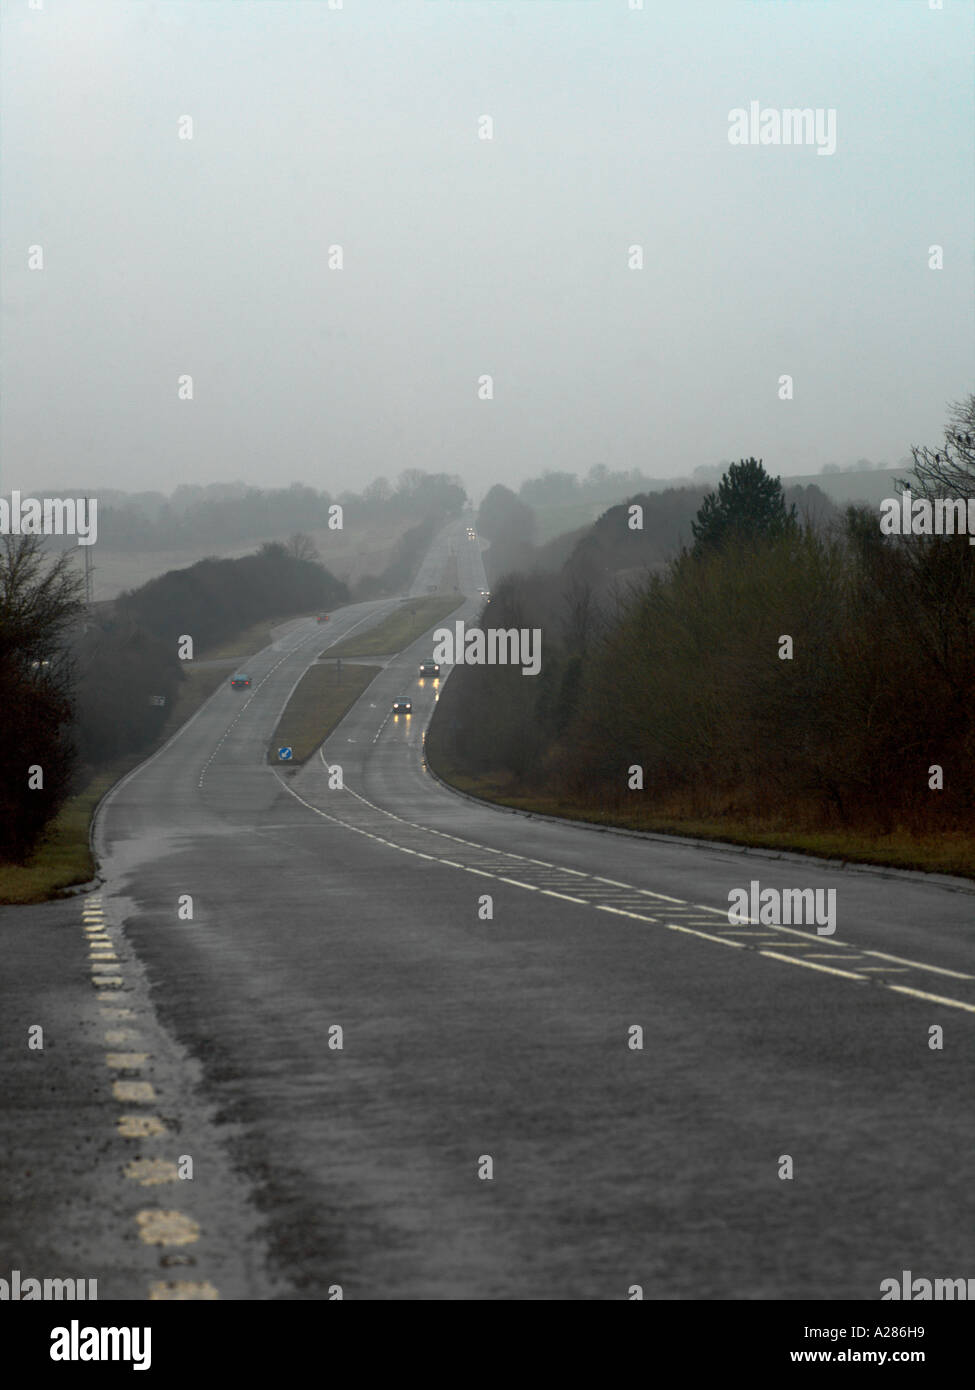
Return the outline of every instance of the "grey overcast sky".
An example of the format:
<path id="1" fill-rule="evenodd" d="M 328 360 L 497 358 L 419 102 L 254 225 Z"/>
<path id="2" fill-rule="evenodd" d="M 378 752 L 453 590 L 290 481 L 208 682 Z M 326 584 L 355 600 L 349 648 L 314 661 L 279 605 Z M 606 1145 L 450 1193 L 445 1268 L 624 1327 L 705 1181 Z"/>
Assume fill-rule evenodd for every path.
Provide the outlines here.
<path id="1" fill-rule="evenodd" d="M 171 490 L 179 482 L 307 483 L 336 492 L 409 467 L 456 472 L 477 492 L 555 467 L 583 473 L 596 462 L 664 477 L 751 453 L 785 476 L 864 456 L 894 464 L 913 444 L 940 440 L 948 401 L 975 391 L 973 32 L 972 0 L 768 0 L 643 0 L 424 0 L 123 0 L 4 0 L 2 7 L 2 489 L 118 488 Z M 755 101 L 763 108 L 835 108 L 836 148 L 729 143 L 729 112 Z M 179 375 L 192 374 L 194 400 L 178 400 Z M 481 374 L 494 377 L 494 400 L 477 399 Z M 794 378 L 794 400 L 779 399 L 779 376 Z M 29 247 L 43 247 L 43 269 L 29 269 Z M 343 269 L 328 269 L 331 245 L 342 246 Z M 644 269 L 628 267 L 632 245 L 643 246 Z M 493 140 L 478 138 L 481 117 L 493 118 Z M 933 245 L 943 247 L 943 270 L 928 268 Z M 192 139 L 179 139 L 180 117 L 192 117 Z"/>

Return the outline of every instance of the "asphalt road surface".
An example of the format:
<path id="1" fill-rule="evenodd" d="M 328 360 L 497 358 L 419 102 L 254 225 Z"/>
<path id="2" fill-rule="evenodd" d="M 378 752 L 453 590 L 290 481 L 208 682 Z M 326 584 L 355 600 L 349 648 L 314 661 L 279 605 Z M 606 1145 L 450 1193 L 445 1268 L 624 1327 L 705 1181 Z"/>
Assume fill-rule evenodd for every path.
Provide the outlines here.
<path id="1" fill-rule="evenodd" d="M 324 645 L 394 609 L 393 601 L 345 608 L 325 630 L 299 621 L 249 664 L 251 691 L 219 690 L 172 742 L 115 790 L 97 821 L 104 885 L 92 896 L 31 911 L 31 948 L 22 908 L 0 916 L 5 952 L 44 951 L 4 1025 L 7 1044 L 35 1018 L 50 1019 L 57 1047 L 16 1056 L 5 1242 L 8 1264 L 37 1274 L 97 1275 L 102 1298 L 628 1299 L 637 1285 L 646 1299 L 878 1299 L 885 1277 L 975 1277 L 972 1095 L 975 1091 L 975 896 L 968 885 L 598 830 L 503 812 L 450 793 L 425 768 L 423 734 L 441 687 L 416 675 L 430 636 L 390 660 L 320 753 L 299 770 L 264 763 L 266 741 L 293 685 Z M 753 881 L 778 889 L 836 889 L 836 931 L 728 923 L 728 893 Z M 438 536 L 413 591 L 485 588 L 479 545 L 459 523 Z M 473 597 L 450 620 L 476 621 L 482 602 Z M 414 715 L 393 717 L 390 705 L 405 693 Z"/>

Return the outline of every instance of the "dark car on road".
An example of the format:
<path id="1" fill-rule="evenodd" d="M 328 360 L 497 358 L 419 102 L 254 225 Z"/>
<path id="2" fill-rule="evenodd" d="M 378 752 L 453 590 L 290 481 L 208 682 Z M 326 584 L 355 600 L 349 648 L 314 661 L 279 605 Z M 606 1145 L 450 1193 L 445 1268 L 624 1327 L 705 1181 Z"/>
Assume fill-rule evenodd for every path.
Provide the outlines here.
<path id="1" fill-rule="evenodd" d="M 403 714 L 412 714 L 412 701 L 404 697 L 397 697 L 393 702 L 392 708 L 394 715 Z"/>
<path id="2" fill-rule="evenodd" d="M 440 667 L 438 663 L 430 658 L 421 662 L 419 669 L 419 674 L 421 678 L 428 677 L 436 677 L 440 675 Z"/>
<path id="3" fill-rule="evenodd" d="M 238 673 L 232 677 L 230 684 L 233 689 L 240 689 L 250 687 L 251 683 L 251 679 L 248 675 Z"/>

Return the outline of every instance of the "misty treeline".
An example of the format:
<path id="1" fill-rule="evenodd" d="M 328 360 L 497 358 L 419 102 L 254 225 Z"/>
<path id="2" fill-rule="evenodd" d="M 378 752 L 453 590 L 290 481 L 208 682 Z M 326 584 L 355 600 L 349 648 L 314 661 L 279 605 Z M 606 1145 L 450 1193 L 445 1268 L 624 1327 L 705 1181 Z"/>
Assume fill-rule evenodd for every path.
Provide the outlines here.
<path id="1" fill-rule="evenodd" d="M 646 569 L 662 569 L 692 537 L 693 522 L 709 494 L 709 488 L 669 488 L 662 491 L 639 492 L 629 497 L 627 505 L 639 505 L 644 513 L 642 530 L 631 529 L 619 504 L 609 509 L 593 525 L 580 527 L 542 544 L 536 544 L 536 512 L 522 498 L 503 485 L 494 485 L 484 497 L 476 518 L 479 534 L 490 543 L 482 558 L 492 587 L 511 571 L 567 571 L 576 583 L 582 579 L 599 588 L 607 578 L 616 581 L 630 569 L 635 576 Z M 812 485 L 783 488 L 785 506 L 794 507 L 799 521 L 819 529 L 839 520 L 840 512 L 820 488 Z"/>
<path id="2" fill-rule="evenodd" d="M 773 486 L 766 517 L 739 511 L 731 487 L 730 518 L 701 503 L 696 519 L 698 534 L 665 568 L 633 576 L 630 565 L 642 542 L 628 532 L 628 507 L 613 508 L 557 571 L 511 574 L 495 585 L 482 625 L 542 629 L 542 672 L 524 677 L 517 667 L 459 667 L 444 688 L 426 746 L 433 761 L 506 786 L 510 792 L 600 814 L 647 812 L 666 818 L 709 819 L 797 829 L 839 827 L 869 832 L 971 830 L 975 799 L 975 713 L 975 550 L 965 537 L 882 537 L 877 511 L 853 506 L 829 526 L 794 517 Z M 944 490 L 946 469 L 953 496 L 975 495 L 975 415 L 971 433 L 955 432 L 953 450 L 915 451 L 914 492 Z M 639 498 L 650 531 L 669 505 L 660 494 Z M 643 790 L 634 788 L 632 768 L 642 769 Z"/>
<path id="3" fill-rule="evenodd" d="M 154 491 L 132 493 L 98 490 L 98 544 L 106 550 L 124 552 L 139 550 L 199 550 L 327 528 L 334 519 L 332 509 L 337 504 L 343 508 L 342 525 L 345 530 L 363 522 L 388 519 L 395 522 L 437 516 L 445 519 L 458 515 L 466 502 L 466 492 L 458 477 L 412 468 L 402 471 L 394 482 L 380 476 L 358 493 L 347 491 L 336 495 L 296 482 L 285 488 L 260 489 L 239 482 L 179 486 L 169 495 Z M 78 488 L 67 493 L 80 496 Z"/>
<path id="4" fill-rule="evenodd" d="M 52 560 L 39 537 L 6 537 L 0 560 L 0 705 L 4 735 L 0 752 L 0 858 L 19 862 L 28 857 L 66 798 L 98 766 L 147 750 L 159 736 L 188 666 L 177 654 L 180 638 L 192 637 L 194 656 L 261 620 L 333 606 L 348 600 L 348 589 L 315 560 L 305 537 L 295 537 L 289 546 L 269 542 L 253 554 L 236 559 L 210 559 L 167 573 L 86 615 L 77 573 L 66 554 Z M 32 785 L 29 769 L 40 767 L 42 786 Z"/>
<path id="5" fill-rule="evenodd" d="M 540 475 L 526 479 L 520 486 L 517 494 L 520 501 L 531 507 L 564 507 L 586 502 L 611 502 L 646 491 L 659 491 L 662 487 L 660 479 L 644 475 L 640 469 L 612 470 L 605 465 L 596 464 L 582 477 L 570 471 L 545 469 Z M 693 469 L 689 477 L 670 479 L 667 485 L 676 490 L 685 490 L 689 487 L 711 487 L 724 475 L 732 461 L 726 460 L 720 463 L 699 465 Z M 836 474 L 844 471 L 865 472 L 889 467 L 885 462 L 874 463 L 863 456 L 844 468 L 833 462 L 819 467 L 820 474 Z M 905 456 L 897 466 L 910 467 L 911 459 Z"/>

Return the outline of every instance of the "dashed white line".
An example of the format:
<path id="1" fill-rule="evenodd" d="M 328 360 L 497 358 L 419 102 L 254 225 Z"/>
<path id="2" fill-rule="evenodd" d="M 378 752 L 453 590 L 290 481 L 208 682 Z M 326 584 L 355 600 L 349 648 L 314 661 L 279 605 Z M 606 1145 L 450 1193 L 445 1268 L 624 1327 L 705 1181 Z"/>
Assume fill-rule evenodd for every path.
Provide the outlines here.
<path id="1" fill-rule="evenodd" d="M 862 983 L 870 983 L 867 974 L 815 963 L 825 959 L 843 959 L 851 963 L 860 959 L 860 953 L 847 943 L 831 940 L 829 944 L 851 950 L 849 955 L 838 952 L 810 953 L 803 957 L 785 955 L 785 950 L 818 943 L 820 934 L 777 925 L 771 934 L 760 929 L 764 924 L 754 923 L 748 928 L 726 931 L 718 936 L 680 923 L 664 922 L 665 928 L 737 949 L 744 949 L 746 944 L 729 938 L 740 935 L 778 943 L 779 951 L 760 947 L 756 953 L 771 959 Z M 584 873 L 480 844 L 410 821 L 378 806 L 346 787 L 354 798 L 377 813 L 402 825 L 470 847 L 483 854 L 518 860 L 627 890 L 643 897 L 687 907 L 686 901 L 603 877 Z M 416 851 L 408 851 L 423 858 L 555 898 L 657 925 L 657 919 L 639 913 L 529 884 L 471 866 Z M 404 850 L 399 844 L 325 812 L 304 799 L 279 776 L 278 781 L 301 803 L 320 817 L 391 848 Z M 882 988 L 973 1012 L 975 1006 L 901 986 L 878 982 Z M 868 951 L 862 953 L 962 979 L 974 978 L 963 973 L 903 960 L 885 953 Z M 727 919 L 728 911 L 694 903 L 696 910 Z M 799 938 L 797 943 L 783 943 L 779 934 L 784 932 Z M 324 766 L 329 767 L 322 746 L 319 753 Z M 865 972 L 880 968 L 860 967 Z"/>

